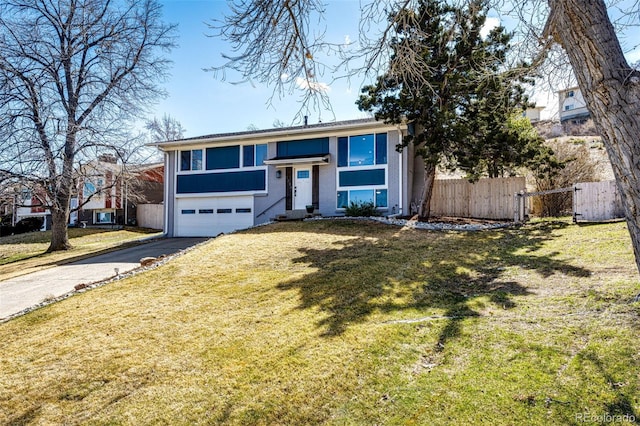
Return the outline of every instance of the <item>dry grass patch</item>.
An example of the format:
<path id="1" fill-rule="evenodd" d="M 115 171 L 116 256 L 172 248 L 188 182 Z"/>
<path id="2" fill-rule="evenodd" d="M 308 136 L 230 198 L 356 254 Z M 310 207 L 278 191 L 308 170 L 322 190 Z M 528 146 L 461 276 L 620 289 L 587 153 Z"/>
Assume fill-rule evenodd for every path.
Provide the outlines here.
<path id="1" fill-rule="evenodd" d="M 0 237 L 0 279 L 6 279 L 77 259 L 87 255 L 112 249 L 135 241 L 141 238 L 155 234 L 160 235 L 159 231 L 141 228 L 128 228 L 120 230 L 114 230 L 95 228 L 69 228 L 69 238 L 73 248 L 64 252 L 46 253 L 51 237 L 51 231 L 37 232 L 4 237 Z"/>
<path id="2" fill-rule="evenodd" d="M 585 228 L 564 223 L 541 223 L 522 228 L 471 233 L 417 231 L 364 222 L 322 221 L 278 224 L 220 237 L 156 270 L 88 292 L 1 325 L 0 423 L 21 424 L 408 424 L 575 424 L 577 414 L 637 416 L 639 409 L 638 305 L 629 302 L 639 289 L 629 239 L 622 223 Z"/>

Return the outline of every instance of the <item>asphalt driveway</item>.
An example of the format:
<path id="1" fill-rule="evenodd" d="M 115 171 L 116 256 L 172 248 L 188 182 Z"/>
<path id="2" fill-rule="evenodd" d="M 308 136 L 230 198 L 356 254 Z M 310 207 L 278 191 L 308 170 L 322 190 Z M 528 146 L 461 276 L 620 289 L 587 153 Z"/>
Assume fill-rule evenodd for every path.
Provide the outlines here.
<path id="1" fill-rule="evenodd" d="M 78 261 L 5 280 L 0 282 L 0 320 L 7 318 L 29 308 L 37 305 L 46 299 L 58 297 L 73 291 L 77 285 L 93 283 L 114 277 L 117 273 L 123 274 L 139 267 L 141 259 L 145 257 L 157 257 L 161 255 L 170 255 L 207 240 L 207 238 L 166 238 L 153 240 L 144 244 L 95 256 Z"/>

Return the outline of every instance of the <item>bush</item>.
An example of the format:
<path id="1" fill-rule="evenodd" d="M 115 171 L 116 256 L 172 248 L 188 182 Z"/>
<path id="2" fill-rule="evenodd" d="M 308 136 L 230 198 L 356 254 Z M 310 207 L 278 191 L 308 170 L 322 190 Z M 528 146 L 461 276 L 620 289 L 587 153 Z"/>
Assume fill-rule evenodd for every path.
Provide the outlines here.
<path id="1" fill-rule="evenodd" d="M 17 222 L 13 230 L 13 234 L 19 234 L 36 231 L 40 230 L 45 220 L 41 217 L 27 217 Z"/>
<path id="2" fill-rule="evenodd" d="M 10 225 L 0 225 L 0 237 L 8 236 L 13 234 L 13 227 Z"/>
<path id="3" fill-rule="evenodd" d="M 13 216 L 12 214 L 9 214 L 5 215 L 0 215 L 0 225 L 2 226 L 6 226 L 11 225 Z"/>
<path id="4" fill-rule="evenodd" d="M 379 216 L 380 214 L 376 208 L 373 202 L 365 202 L 361 201 L 356 203 L 352 202 L 350 204 L 345 211 L 345 215 L 349 217 L 364 217 Z"/>
<path id="5" fill-rule="evenodd" d="M 563 164 L 563 168 L 543 175 L 534 177 L 536 191 L 542 191 L 570 187 L 579 182 L 589 182 L 599 180 L 597 174 L 597 163 L 591 157 L 585 141 L 578 139 L 571 139 L 567 141 L 557 140 L 547 141 L 557 159 Z M 531 211 L 533 215 L 543 217 L 555 217 L 572 214 L 572 192 L 550 194 L 533 197 L 531 201 Z"/>

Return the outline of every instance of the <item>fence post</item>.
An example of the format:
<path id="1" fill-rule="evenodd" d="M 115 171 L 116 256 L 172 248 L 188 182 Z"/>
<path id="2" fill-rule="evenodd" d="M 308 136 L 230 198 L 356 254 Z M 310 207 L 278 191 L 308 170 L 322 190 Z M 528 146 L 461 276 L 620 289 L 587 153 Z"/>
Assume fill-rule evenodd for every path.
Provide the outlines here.
<path id="1" fill-rule="evenodd" d="M 516 223 L 520 222 L 520 207 L 519 196 L 522 195 L 518 192 L 514 194 L 514 222 Z"/>
<path id="2" fill-rule="evenodd" d="M 578 184 L 576 184 L 573 189 L 572 204 L 573 216 L 572 220 L 574 224 L 578 222 L 578 217 L 579 213 L 577 211 L 578 202 L 577 201 L 577 192 L 582 189 L 578 187 Z"/>

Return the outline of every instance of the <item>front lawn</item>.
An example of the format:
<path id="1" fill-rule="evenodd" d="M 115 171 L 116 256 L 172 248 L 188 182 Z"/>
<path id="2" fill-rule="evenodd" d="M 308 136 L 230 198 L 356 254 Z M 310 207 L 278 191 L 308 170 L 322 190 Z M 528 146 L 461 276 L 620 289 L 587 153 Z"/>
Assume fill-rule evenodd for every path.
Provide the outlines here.
<path id="1" fill-rule="evenodd" d="M 36 232 L 0 237 L 0 279 L 5 279 L 80 258 L 80 257 L 115 248 L 155 234 L 160 235 L 160 231 L 141 228 L 127 228 L 118 230 L 95 228 L 69 228 L 69 241 L 74 248 L 70 250 L 52 253 L 45 253 L 51 241 L 51 231 Z"/>
<path id="2" fill-rule="evenodd" d="M 557 425 L 640 418 L 639 303 L 632 300 L 640 290 L 629 237 L 624 223 L 579 226 L 563 222 L 543 222 L 519 228 L 466 233 L 418 231 L 369 222 L 343 220 L 275 224 L 218 238 L 154 270 L 87 292 L 0 325 L 0 424 L 237 424 L 289 425 L 318 424 L 351 425 L 425 424 Z"/>

